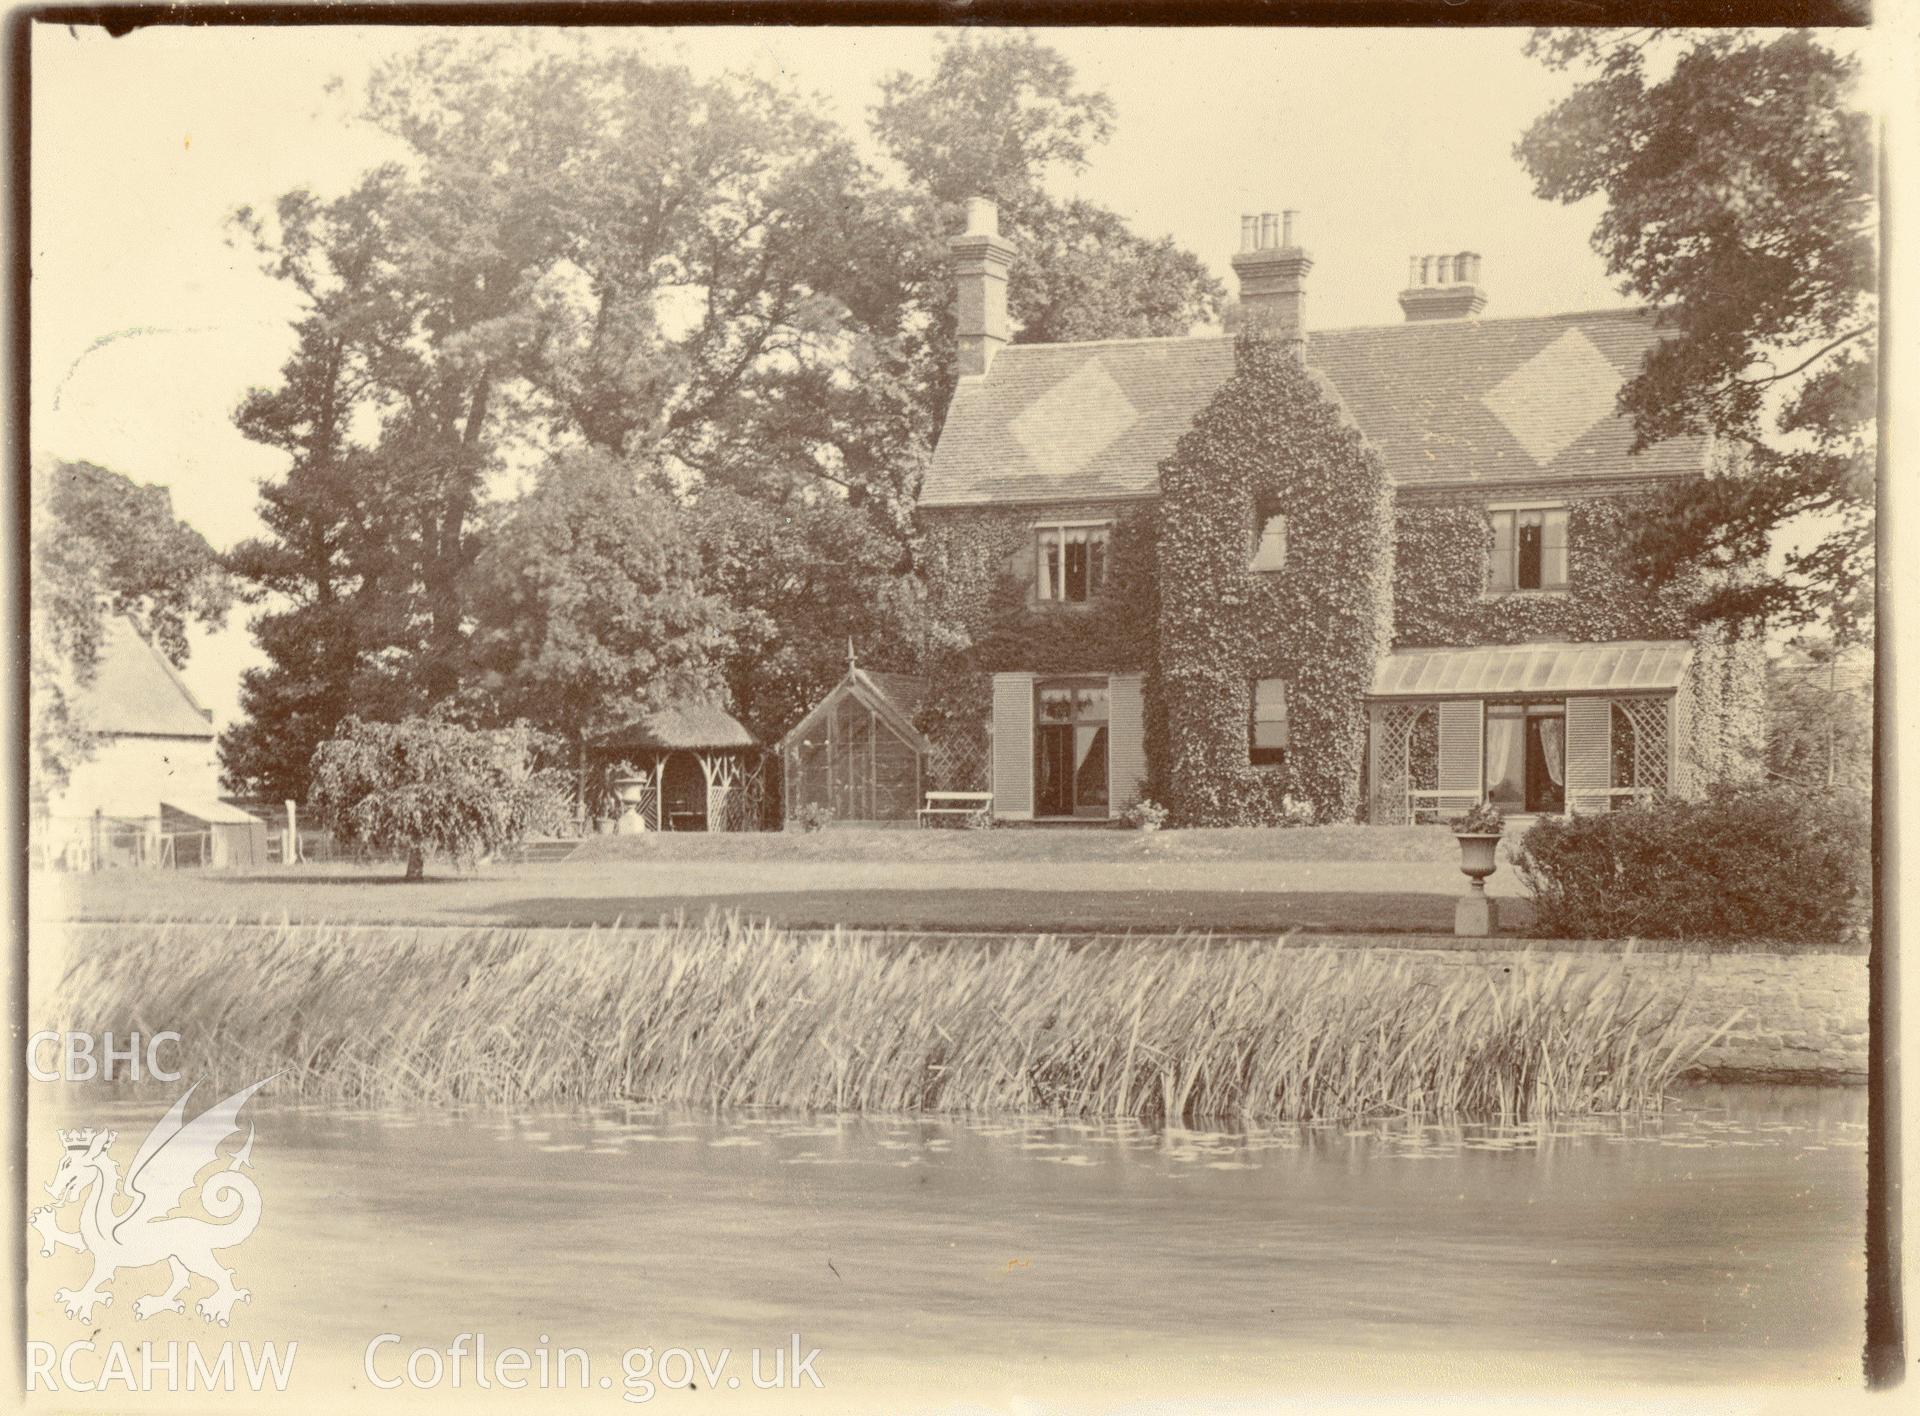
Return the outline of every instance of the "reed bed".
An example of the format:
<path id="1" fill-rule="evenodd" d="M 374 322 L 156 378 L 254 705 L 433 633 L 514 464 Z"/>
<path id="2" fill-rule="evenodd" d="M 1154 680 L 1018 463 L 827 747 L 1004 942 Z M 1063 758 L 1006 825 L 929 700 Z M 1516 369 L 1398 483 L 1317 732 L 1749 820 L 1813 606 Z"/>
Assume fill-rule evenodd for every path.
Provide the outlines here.
<path id="1" fill-rule="evenodd" d="M 1392 949 L 1288 947 L 1283 941 L 1121 940 L 1078 946 L 1046 935 L 991 944 L 788 931 L 729 915 L 649 929 L 469 930 L 153 922 L 80 930 L 53 1006 L 60 1026 L 96 1031 L 180 1032 L 188 1078 L 235 1086 L 278 1071 L 275 1094 L 379 1105 L 596 1103 L 619 1099 L 701 1108 L 770 1106 L 806 1111 L 1028 1113 L 1167 1121 L 1271 1121 L 1386 1114 L 1517 1119 L 1659 1108 L 1667 1089 L 1718 1033 L 1629 973 L 1624 960 L 1525 955 L 1510 971 L 1431 964 Z"/>

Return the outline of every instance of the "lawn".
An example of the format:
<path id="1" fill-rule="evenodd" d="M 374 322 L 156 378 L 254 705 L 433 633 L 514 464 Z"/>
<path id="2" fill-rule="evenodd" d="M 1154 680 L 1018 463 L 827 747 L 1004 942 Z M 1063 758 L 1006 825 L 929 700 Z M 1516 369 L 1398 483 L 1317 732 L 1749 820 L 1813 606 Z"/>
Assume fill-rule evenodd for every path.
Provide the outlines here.
<path id="1" fill-rule="evenodd" d="M 678 833 L 591 837 L 582 842 L 573 860 L 628 861 L 881 861 L 894 863 L 987 861 L 1080 863 L 1190 861 L 1232 861 L 1252 864 L 1281 861 L 1458 863 L 1459 846 L 1443 826 L 1387 827 L 1340 825 L 1298 829 L 1198 829 L 1145 833 L 1102 827 L 1003 827 L 991 830 L 830 828 L 816 833 Z"/>
<path id="2" fill-rule="evenodd" d="M 489 864 L 465 875 L 443 865 L 418 884 L 400 881 L 398 866 L 311 865 L 238 872 L 119 872 L 38 880 L 33 907 L 39 918 L 123 919 L 173 918 L 540 926 L 638 924 L 726 909 L 787 925 L 935 931 L 1145 933 L 1451 933 L 1455 900 L 1465 887 L 1451 835 L 1436 829 L 1341 828 L 1164 833 L 1152 836 L 1108 830 L 829 831 L 811 835 L 697 835 L 596 838 L 563 863 Z M 1505 929 L 1517 932 L 1531 915 L 1524 899 L 1502 900 Z M 1489 884 L 1510 898 L 1518 887 L 1505 868 Z"/>

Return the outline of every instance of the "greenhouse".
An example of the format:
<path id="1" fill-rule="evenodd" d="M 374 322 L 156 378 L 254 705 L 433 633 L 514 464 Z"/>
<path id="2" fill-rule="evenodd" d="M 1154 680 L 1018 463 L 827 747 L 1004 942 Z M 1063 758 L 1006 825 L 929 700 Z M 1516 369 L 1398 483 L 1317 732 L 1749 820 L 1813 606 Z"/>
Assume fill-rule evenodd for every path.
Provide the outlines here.
<path id="1" fill-rule="evenodd" d="M 926 788 L 930 744 L 912 723 L 926 692 L 925 681 L 914 676 L 865 670 L 851 665 L 844 679 L 780 742 L 786 821 L 793 822 L 811 809 L 815 816 L 828 810 L 836 823 L 913 824 Z"/>

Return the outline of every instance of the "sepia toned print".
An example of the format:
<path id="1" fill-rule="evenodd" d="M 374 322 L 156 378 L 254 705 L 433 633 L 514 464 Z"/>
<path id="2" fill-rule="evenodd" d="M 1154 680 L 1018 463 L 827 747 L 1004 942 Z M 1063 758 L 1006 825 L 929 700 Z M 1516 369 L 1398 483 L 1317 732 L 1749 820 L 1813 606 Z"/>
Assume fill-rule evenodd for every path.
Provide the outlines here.
<path id="1" fill-rule="evenodd" d="M 24 1399 L 41 1411 L 569 1408 L 820 1412 L 1272 1409 L 1300 1402 L 1593 1396 L 1706 1404 L 1756 1384 L 1789 1401 L 1888 1382 L 1901 1363 L 1873 1147 L 1883 1140 L 1873 828 L 1878 211 L 1870 30 L 156 26 L 127 33 L 31 25 L 31 437 Z"/>

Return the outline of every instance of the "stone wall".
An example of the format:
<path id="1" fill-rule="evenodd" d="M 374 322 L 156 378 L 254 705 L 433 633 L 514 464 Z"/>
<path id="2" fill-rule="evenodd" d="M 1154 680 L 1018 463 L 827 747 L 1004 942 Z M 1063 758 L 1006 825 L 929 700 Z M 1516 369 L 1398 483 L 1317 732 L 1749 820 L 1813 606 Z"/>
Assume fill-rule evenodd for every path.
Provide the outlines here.
<path id="1" fill-rule="evenodd" d="M 1713 1027 L 1738 1012 L 1732 1028 L 1700 1058 L 1699 1070 L 1761 1078 L 1865 1082 L 1867 1074 L 1868 975 L 1866 953 L 1748 948 L 1705 951 L 1646 945 L 1627 955 L 1630 976 L 1657 987 L 1664 998 L 1690 997 L 1693 1017 Z M 1624 946 L 1616 942 L 1552 941 L 1529 950 L 1517 942 L 1462 939 L 1454 946 L 1408 948 L 1405 936 L 1321 936 L 1301 943 L 1392 948 L 1436 969 L 1504 969 L 1526 952 L 1552 958 L 1572 954 L 1575 968 L 1612 968 Z"/>

